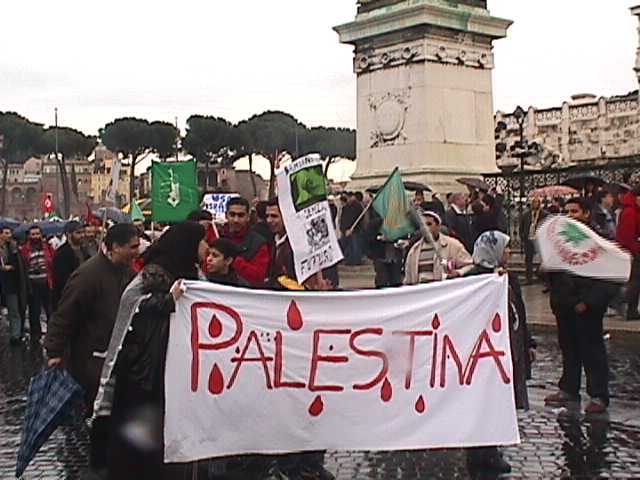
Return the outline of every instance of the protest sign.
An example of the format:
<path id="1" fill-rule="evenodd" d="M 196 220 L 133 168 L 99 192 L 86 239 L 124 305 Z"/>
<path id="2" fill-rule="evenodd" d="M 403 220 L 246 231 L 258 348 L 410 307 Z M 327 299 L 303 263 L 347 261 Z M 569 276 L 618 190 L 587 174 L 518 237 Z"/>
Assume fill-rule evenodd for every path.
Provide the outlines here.
<path id="1" fill-rule="evenodd" d="M 514 396 L 507 310 L 507 276 L 486 275 L 446 282 L 393 289 L 350 292 L 291 292 L 255 291 L 199 282 L 186 282 L 186 294 L 177 302 L 175 318 L 171 320 L 165 382 L 165 462 L 179 462 L 246 453 L 270 454 L 310 450 L 397 450 L 513 444 L 519 442 Z"/>
<path id="2" fill-rule="evenodd" d="M 323 172 L 323 164 L 318 154 L 305 156 L 286 166 L 277 174 L 278 198 L 288 238 L 293 251 L 297 281 L 301 283 L 316 273 L 339 262 L 343 257 L 337 238 L 327 197 L 326 179 Z"/>
<path id="3" fill-rule="evenodd" d="M 212 193 L 204 195 L 202 202 L 202 208 L 210 212 L 213 216 L 215 221 L 219 223 L 224 223 L 226 220 L 226 215 L 227 205 L 230 199 L 240 195 L 236 193 Z"/>
<path id="4" fill-rule="evenodd" d="M 540 226 L 536 234 L 536 238 L 542 262 L 542 269 L 550 271 L 567 271 L 579 276 L 605 279 L 611 281 L 624 282 L 628 281 L 631 271 L 632 260 L 631 256 L 616 244 L 605 239 L 587 226 L 566 216 L 557 215 L 549 218 Z"/>

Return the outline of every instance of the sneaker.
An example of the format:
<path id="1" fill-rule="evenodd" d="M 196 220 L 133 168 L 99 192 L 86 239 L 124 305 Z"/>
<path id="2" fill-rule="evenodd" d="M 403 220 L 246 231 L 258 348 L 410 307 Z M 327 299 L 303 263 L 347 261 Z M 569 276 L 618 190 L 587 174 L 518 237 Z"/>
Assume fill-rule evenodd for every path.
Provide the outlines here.
<path id="1" fill-rule="evenodd" d="M 588 404 L 585 408 L 585 414 L 601 414 L 607 412 L 607 407 L 606 403 L 602 400 L 598 398 L 593 398 Z"/>
<path id="2" fill-rule="evenodd" d="M 574 397 L 561 390 L 544 398 L 545 405 L 562 406 L 568 403 L 580 401 L 578 397 Z"/>
<path id="3" fill-rule="evenodd" d="M 504 459 L 502 455 L 498 453 L 497 455 L 493 456 L 486 461 L 484 465 L 484 470 L 494 473 L 502 475 L 511 473 L 512 469 L 511 465 Z"/>

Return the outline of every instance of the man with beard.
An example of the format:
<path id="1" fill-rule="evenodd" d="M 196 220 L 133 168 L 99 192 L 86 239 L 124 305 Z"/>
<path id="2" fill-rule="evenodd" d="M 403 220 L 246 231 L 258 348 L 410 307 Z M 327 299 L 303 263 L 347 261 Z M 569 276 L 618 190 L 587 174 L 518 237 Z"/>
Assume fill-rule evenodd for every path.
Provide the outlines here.
<path id="1" fill-rule="evenodd" d="M 50 291 L 52 284 L 54 250 L 43 238 L 41 229 L 34 225 L 29 229 L 27 241 L 21 250 L 22 255 L 26 265 L 28 277 L 29 293 L 28 307 L 29 311 L 30 335 L 31 341 L 38 341 L 42 333 L 40 321 L 41 313 L 43 309 L 48 323 L 51 314 L 50 303 Z"/>
<path id="2" fill-rule="evenodd" d="M 90 257 L 84 249 L 84 228 L 78 221 L 72 221 L 67 223 L 64 230 L 66 237 L 66 241 L 55 253 L 53 261 L 53 283 L 51 303 L 52 307 L 52 312 L 56 310 L 64 289 L 72 273 L 85 261 Z"/>
<path id="3" fill-rule="evenodd" d="M 85 390 L 85 401 L 90 410 L 97 392 L 105 354 L 108 347 L 123 291 L 134 276 L 132 268 L 133 261 L 137 257 L 140 244 L 136 228 L 130 224 L 118 224 L 109 229 L 104 240 L 106 251 L 99 253 L 84 263 L 71 275 L 50 325 L 44 344 L 47 354 L 49 367 L 65 367 Z M 91 431 L 90 468 L 97 472 L 106 469 L 108 426 L 108 416 L 94 420 Z"/>
<path id="4" fill-rule="evenodd" d="M 98 231 L 98 227 L 90 223 L 85 225 L 84 234 L 84 248 L 86 253 L 91 257 L 98 253 L 99 247 L 97 237 Z"/>

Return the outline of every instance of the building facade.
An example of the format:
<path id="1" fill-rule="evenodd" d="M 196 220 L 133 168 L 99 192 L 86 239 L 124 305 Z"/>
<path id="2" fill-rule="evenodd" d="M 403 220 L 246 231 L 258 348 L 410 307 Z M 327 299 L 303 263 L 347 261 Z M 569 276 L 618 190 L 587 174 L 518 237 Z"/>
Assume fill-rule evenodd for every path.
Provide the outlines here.
<path id="1" fill-rule="evenodd" d="M 587 168 L 591 165 L 600 165 L 623 160 L 640 154 L 640 115 L 639 94 L 637 90 L 632 92 L 610 97 L 597 97 L 591 94 L 577 94 L 557 107 L 541 109 L 529 107 L 524 118 L 522 139 L 530 145 L 534 144 L 539 145 L 538 154 L 530 156 L 525 167 L 531 171 L 574 166 Z M 512 147 L 520 141 L 520 127 L 515 113 L 506 113 L 498 111 L 495 116 L 496 140 L 506 146 L 496 155 L 498 167 L 504 170 L 518 168 L 519 161 L 511 155 Z M 640 44 L 636 56 L 635 74 L 640 83 Z M 631 13 L 640 19 L 640 6 L 631 8 Z"/>

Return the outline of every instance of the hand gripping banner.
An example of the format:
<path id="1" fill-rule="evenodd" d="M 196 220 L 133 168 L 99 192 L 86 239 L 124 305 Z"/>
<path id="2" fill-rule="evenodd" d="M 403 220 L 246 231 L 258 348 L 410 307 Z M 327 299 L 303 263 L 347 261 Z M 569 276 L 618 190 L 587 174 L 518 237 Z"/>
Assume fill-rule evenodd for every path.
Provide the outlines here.
<path id="1" fill-rule="evenodd" d="M 513 444 L 519 442 L 512 379 L 512 369 L 507 312 L 507 276 L 489 275 L 413 287 L 353 292 L 279 292 L 247 290 L 199 282 L 186 282 L 187 292 L 178 302 L 175 317 L 171 322 L 166 377 L 165 462 L 184 462 L 213 457 L 249 453 L 269 454 L 311 450 L 397 450 Z"/>

